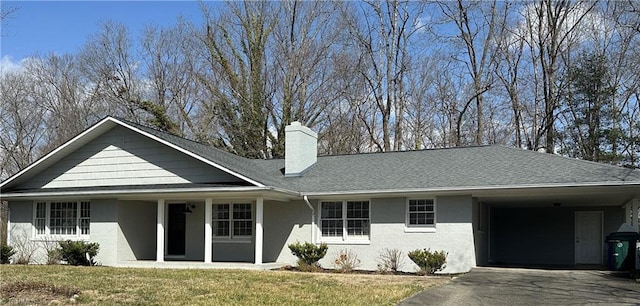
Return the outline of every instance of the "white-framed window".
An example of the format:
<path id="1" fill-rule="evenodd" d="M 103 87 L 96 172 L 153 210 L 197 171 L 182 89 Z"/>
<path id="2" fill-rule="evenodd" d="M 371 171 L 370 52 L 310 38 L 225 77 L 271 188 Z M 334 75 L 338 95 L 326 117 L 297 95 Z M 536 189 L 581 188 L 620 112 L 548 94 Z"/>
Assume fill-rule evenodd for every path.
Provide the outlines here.
<path id="1" fill-rule="evenodd" d="M 213 233 L 213 237 L 218 238 L 225 238 L 229 239 L 238 238 L 250 238 L 253 234 L 253 207 L 252 203 L 224 203 L 220 204 L 213 204 L 213 213 L 212 217 Z"/>
<path id="2" fill-rule="evenodd" d="M 370 233 L 370 201 L 366 200 L 346 200 L 342 201 L 320 201 L 320 211 L 319 222 L 321 241 L 331 242 L 354 241 L 368 241 Z"/>
<path id="3" fill-rule="evenodd" d="M 418 199 L 407 199 L 406 210 L 406 228 L 409 232 L 413 230 L 420 231 L 424 231 L 422 230 L 430 231 L 434 230 L 436 225 L 436 203 L 434 198 L 420 198 Z"/>
<path id="4" fill-rule="evenodd" d="M 75 239 L 82 238 L 88 238 L 90 231 L 90 201 L 36 201 L 34 204 L 34 216 L 33 220 L 34 236 L 37 238 L 52 236 L 60 238 L 71 238 Z"/>

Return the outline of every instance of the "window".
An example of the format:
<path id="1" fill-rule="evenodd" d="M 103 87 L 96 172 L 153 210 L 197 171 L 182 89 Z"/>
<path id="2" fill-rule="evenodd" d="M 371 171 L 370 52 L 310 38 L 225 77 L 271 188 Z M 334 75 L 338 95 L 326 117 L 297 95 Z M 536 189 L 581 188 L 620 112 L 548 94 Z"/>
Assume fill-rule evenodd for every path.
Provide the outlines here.
<path id="1" fill-rule="evenodd" d="M 212 221 L 214 237 L 221 238 L 229 238 L 242 237 L 246 238 L 252 236 L 253 232 L 253 222 L 252 203 L 234 203 L 232 204 L 213 204 L 213 217 Z"/>
<path id="2" fill-rule="evenodd" d="M 369 201 L 321 201 L 320 224 L 321 237 L 330 241 L 359 240 L 368 240 L 370 229 L 370 208 Z"/>
<path id="3" fill-rule="evenodd" d="M 436 222 L 435 217 L 435 199 L 408 199 L 407 208 L 407 218 L 406 223 L 407 227 L 435 227 Z"/>
<path id="4" fill-rule="evenodd" d="M 34 205 L 34 231 L 36 237 L 49 236 L 78 237 L 87 236 L 90 234 L 90 202 L 86 201 L 57 201 L 55 202 L 36 202 Z"/>
<path id="5" fill-rule="evenodd" d="M 37 202 L 36 205 L 34 224 L 36 232 L 36 235 L 46 235 L 46 202 Z"/>

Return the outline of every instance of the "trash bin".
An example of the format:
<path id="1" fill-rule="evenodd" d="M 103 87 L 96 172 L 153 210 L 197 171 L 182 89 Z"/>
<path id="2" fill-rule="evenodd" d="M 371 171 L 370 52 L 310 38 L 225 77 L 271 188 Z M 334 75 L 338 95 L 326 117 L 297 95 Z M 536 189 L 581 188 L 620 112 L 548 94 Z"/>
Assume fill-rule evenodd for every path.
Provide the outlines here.
<path id="1" fill-rule="evenodd" d="M 628 271 L 634 269 L 636 254 L 636 249 L 635 245 L 640 238 L 640 234 L 635 232 L 615 232 L 607 236 L 609 269 L 615 271 Z"/>

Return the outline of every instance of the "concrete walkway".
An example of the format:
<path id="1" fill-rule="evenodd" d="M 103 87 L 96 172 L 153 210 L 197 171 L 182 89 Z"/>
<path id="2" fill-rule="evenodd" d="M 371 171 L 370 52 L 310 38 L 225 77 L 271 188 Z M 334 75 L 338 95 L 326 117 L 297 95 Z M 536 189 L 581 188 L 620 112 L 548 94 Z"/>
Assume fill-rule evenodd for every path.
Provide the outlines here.
<path id="1" fill-rule="evenodd" d="M 285 265 L 281 263 L 265 263 L 258 265 L 252 263 L 234 262 L 219 262 L 207 263 L 195 261 L 172 261 L 158 262 L 151 260 L 140 260 L 136 261 L 122 261 L 112 266 L 117 267 L 140 268 L 155 268 L 178 269 L 228 269 L 251 270 L 268 270 L 277 269 Z"/>
<path id="2" fill-rule="evenodd" d="M 579 270 L 546 270 L 503 268 L 483 268 L 474 268 L 471 272 L 455 278 L 452 282 L 446 285 L 426 290 L 400 303 L 400 305 L 556 305 L 581 304 L 636 305 L 640 305 L 640 284 L 632 280 L 616 276 L 607 271 Z"/>

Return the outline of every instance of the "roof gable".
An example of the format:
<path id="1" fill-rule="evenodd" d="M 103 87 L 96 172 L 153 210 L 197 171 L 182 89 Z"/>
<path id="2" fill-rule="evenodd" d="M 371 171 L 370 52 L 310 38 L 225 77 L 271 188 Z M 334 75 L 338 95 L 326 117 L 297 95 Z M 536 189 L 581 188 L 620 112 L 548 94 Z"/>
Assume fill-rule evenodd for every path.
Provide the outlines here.
<path id="1" fill-rule="evenodd" d="M 198 160 L 189 157 L 181 153 L 121 126 L 116 126 L 63 158 L 53 165 L 45 169 L 30 179 L 19 185 L 14 189 L 66 188 L 112 186 L 213 183 L 242 184 L 242 180 L 218 169 L 209 166 Z"/>
<path id="2" fill-rule="evenodd" d="M 5 190 L 20 187 L 32 187 L 55 188 L 59 187 L 96 186 L 106 183 L 110 185 L 119 184 L 125 185 L 132 181 L 132 177 L 119 175 L 122 170 L 132 170 L 140 173 L 149 172 L 155 172 L 155 179 L 151 178 L 154 174 L 146 175 L 146 179 L 136 181 L 136 185 L 145 182 L 149 184 L 200 183 L 207 178 L 227 182 L 237 183 L 241 181 L 245 183 L 260 187 L 264 185 L 252 179 L 185 148 L 165 139 L 173 137 L 180 140 L 185 144 L 196 143 L 174 136 L 147 128 L 119 119 L 107 117 L 88 129 L 0 184 L 0 188 Z M 149 160 L 136 155 L 145 155 L 145 145 L 140 145 L 141 142 L 152 143 L 155 148 L 164 148 L 165 156 L 172 149 L 174 153 L 181 153 L 168 160 Z M 110 131 L 115 129 L 136 139 L 137 144 L 124 150 L 120 147 L 124 142 L 117 143 L 117 136 L 113 135 Z M 96 169 L 101 169 L 110 173 L 103 178 L 97 177 L 101 174 L 91 173 Z M 114 159 L 124 159 L 108 165 L 103 162 L 109 158 L 110 153 Z M 140 167 L 136 169 L 126 169 L 127 160 Z M 191 168 L 190 173 L 185 173 L 185 163 L 192 163 L 187 168 Z M 195 169 L 193 165 L 195 160 L 202 164 Z M 41 179 L 33 180 L 34 176 L 44 174 Z M 104 136 L 112 140 L 103 141 L 99 139 Z M 184 159 L 188 156 L 194 160 L 188 161 Z M 95 154 L 88 155 L 83 158 L 82 154 Z M 104 166 L 111 166 L 108 170 Z M 101 149 L 95 148 L 104 145 Z M 158 156 L 150 158 L 163 158 Z"/>

